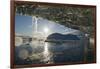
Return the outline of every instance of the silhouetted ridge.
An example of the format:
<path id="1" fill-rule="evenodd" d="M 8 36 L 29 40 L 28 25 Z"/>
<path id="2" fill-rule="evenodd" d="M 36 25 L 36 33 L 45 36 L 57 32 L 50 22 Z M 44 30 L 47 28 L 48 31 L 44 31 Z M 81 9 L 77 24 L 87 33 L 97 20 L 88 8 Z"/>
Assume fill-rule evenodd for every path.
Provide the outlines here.
<path id="1" fill-rule="evenodd" d="M 77 35 L 69 34 L 66 35 L 58 33 L 54 33 L 50 35 L 47 37 L 47 40 L 80 40 L 79 36 L 78 38 Z"/>

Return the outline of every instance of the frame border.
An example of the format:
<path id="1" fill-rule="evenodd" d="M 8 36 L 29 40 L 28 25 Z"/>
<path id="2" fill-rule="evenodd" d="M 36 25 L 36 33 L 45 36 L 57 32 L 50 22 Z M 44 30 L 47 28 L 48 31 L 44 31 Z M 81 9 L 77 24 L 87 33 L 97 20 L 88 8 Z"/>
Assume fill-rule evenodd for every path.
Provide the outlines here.
<path id="1" fill-rule="evenodd" d="M 28 1 L 17 1 L 11 0 L 10 3 L 10 9 L 11 7 L 10 11 L 11 9 L 10 14 L 10 19 L 11 17 L 10 21 L 11 19 L 10 27 L 11 25 L 10 30 L 10 50 L 11 48 L 10 53 L 10 68 L 13 68 L 11 69 L 16 68 L 21 68 L 36 67 L 50 66 L 54 66 L 67 65 L 72 65 L 81 64 L 85 64 L 96 63 L 96 6 L 94 5 L 87 5 L 73 4 L 68 4 L 56 3 L 42 2 Z M 15 45 L 14 47 L 15 41 L 15 7 L 16 9 L 15 4 L 27 4 L 25 3 L 33 4 L 37 4 L 35 5 L 39 4 L 44 5 L 57 6 L 61 7 L 64 6 L 72 7 L 87 8 L 94 8 L 94 14 L 93 12 L 94 18 L 94 22 L 93 20 L 94 24 L 94 58 L 95 56 L 94 62 L 89 62 L 83 61 L 85 62 L 79 62 L 67 63 L 53 64 L 39 64 L 25 65 L 15 65 L 14 62 L 14 53 Z"/>

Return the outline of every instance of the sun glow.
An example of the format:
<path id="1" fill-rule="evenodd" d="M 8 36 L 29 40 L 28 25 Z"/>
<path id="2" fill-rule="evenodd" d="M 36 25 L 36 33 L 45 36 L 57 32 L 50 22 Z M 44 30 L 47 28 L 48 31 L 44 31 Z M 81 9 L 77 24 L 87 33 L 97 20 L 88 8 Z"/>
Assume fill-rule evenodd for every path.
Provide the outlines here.
<path id="1" fill-rule="evenodd" d="M 49 28 L 45 27 L 44 29 L 44 33 L 46 37 L 48 36 L 49 32 Z"/>
<path id="2" fill-rule="evenodd" d="M 45 34 L 46 33 L 50 32 L 49 31 L 49 30 L 46 26 L 44 29 Z"/>

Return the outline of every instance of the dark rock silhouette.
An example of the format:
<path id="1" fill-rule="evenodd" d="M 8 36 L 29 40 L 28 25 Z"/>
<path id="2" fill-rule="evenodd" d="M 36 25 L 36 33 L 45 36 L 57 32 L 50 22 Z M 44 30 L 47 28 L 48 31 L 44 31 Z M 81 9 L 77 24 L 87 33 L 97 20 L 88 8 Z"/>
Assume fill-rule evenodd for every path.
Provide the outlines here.
<path id="1" fill-rule="evenodd" d="M 69 34 L 66 35 L 58 33 L 54 33 L 48 36 L 46 41 L 59 40 L 80 40 L 80 39 L 77 35 Z"/>

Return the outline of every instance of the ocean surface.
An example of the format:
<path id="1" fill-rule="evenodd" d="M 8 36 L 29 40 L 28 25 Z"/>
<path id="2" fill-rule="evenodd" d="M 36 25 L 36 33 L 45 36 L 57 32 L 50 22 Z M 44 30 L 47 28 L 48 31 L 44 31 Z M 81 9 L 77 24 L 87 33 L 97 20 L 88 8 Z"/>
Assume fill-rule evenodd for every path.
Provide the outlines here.
<path id="1" fill-rule="evenodd" d="M 67 42 L 37 42 L 39 41 L 31 43 L 26 44 L 22 44 L 19 46 L 15 46 L 15 64 L 18 65 L 25 64 L 23 65 L 28 64 L 48 64 L 63 63 L 77 62 L 81 62 L 84 61 L 84 55 L 85 57 L 84 52 L 84 45 L 82 43 L 78 42 L 79 43 Z"/>

